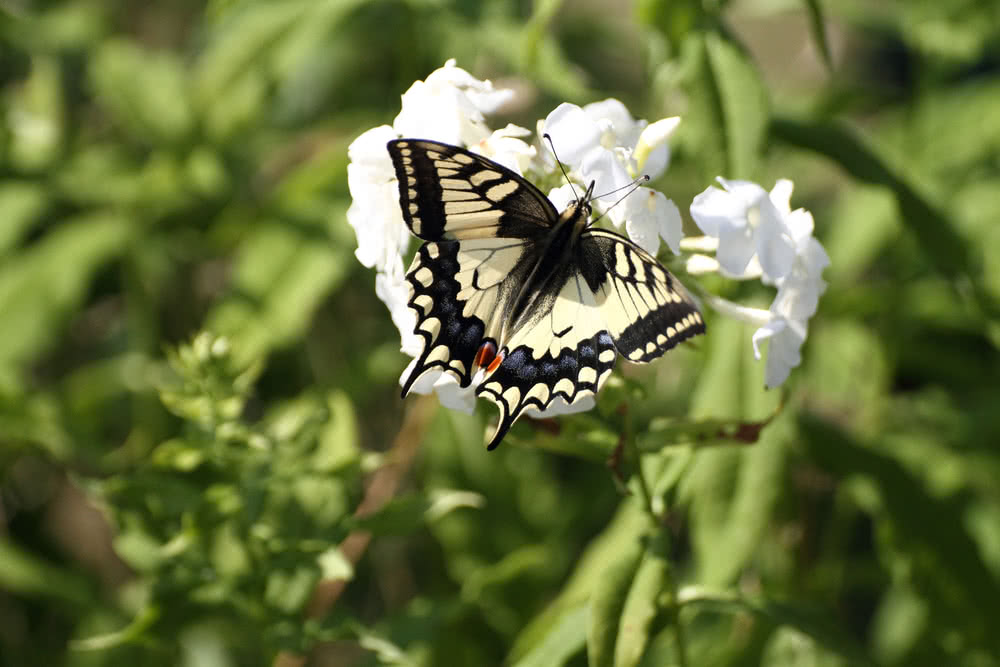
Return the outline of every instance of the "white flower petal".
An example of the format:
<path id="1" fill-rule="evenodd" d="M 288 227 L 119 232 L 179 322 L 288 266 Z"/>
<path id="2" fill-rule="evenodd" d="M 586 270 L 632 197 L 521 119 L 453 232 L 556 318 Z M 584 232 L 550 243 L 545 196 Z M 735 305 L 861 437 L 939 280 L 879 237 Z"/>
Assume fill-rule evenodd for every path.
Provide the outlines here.
<path id="1" fill-rule="evenodd" d="M 559 160 L 574 167 L 579 166 L 587 152 L 600 145 L 601 131 L 598 125 L 579 106 L 563 102 L 547 115 L 542 132 L 550 135 Z"/>
<path id="2" fill-rule="evenodd" d="M 642 130 L 646 125 L 645 121 L 637 123 L 622 102 L 613 98 L 586 105 L 583 109 L 590 118 L 606 129 L 603 138 L 605 149 L 620 146 L 630 149 L 634 148 Z M 606 135 L 609 130 L 612 136 Z"/>
<path id="3" fill-rule="evenodd" d="M 680 243 L 680 248 L 685 251 L 704 252 L 715 252 L 718 248 L 718 238 L 710 236 L 690 236 L 682 239 Z"/>
<path id="4" fill-rule="evenodd" d="M 705 235 L 712 237 L 719 238 L 721 242 L 722 229 L 732 227 L 732 221 L 745 220 L 747 207 L 743 202 L 729 193 L 710 185 L 701 193 L 695 196 L 689 208 L 692 219 Z"/>
<path id="5" fill-rule="evenodd" d="M 471 414 L 475 411 L 476 396 L 475 392 L 477 384 L 473 383 L 464 388 L 459 385 L 458 381 L 453 375 L 442 372 L 433 385 L 434 390 L 437 394 L 441 404 L 448 408 Z"/>
<path id="6" fill-rule="evenodd" d="M 591 150 L 584 157 L 579 167 L 579 171 L 585 182 L 595 181 L 595 198 L 603 200 L 608 203 L 613 203 L 619 199 L 622 193 L 615 191 L 629 185 L 633 180 L 613 151 L 607 150 L 599 147 Z"/>
<path id="7" fill-rule="evenodd" d="M 792 181 L 787 179 L 779 179 L 769 194 L 769 198 L 778 210 L 786 215 L 791 212 L 790 205 L 790 198 L 794 189 L 794 185 Z"/>
<path id="8" fill-rule="evenodd" d="M 625 201 L 612 210 L 609 216 L 616 225 L 620 225 L 620 219 L 626 222 L 626 233 L 630 239 L 652 255 L 656 256 L 661 238 L 665 240 L 675 254 L 679 253 L 679 245 L 682 234 L 682 221 L 676 205 L 659 191 L 649 188 L 641 187 L 627 197 Z"/>
<path id="9" fill-rule="evenodd" d="M 573 186 L 569 184 L 564 184 L 550 191 L 548 197 L 554 206 L 558 211 L 563 211 L 568 205 L 576 200 L 577 196 Z"/>
<path id="10" fill-rule="evenodd" d="M 667 244 L 675 255 L 680 255 L 680 242 L 683 236 L 683 223 L 679 209 L 674 202 L 657 192 L 662 198 L 659 205 L 662 211 L 659 217 L 659 232 L 660 236 Z"/>
<path id="11" fill-rule="evenodd" d="M 453 60 L 449 60 L 445 65 L 429 75 L 425 81 L 417 81 L 403 94 L 400 113 L 393 122 L 393 128 L 402 136 L 413 136 L 433 139 L 457 145 L 471 145 L 487 137 L 490 133 L 483 118 L 483 113 L 495 110 L 497 106 L 511 97 L 513 91 L 495 90 L 490 82 L 476 79 L 463 69 L 456 67 Z"/>
<path id="12" fill-rule="evenodd" d="M 723 270 L 734 276 L 742 276 L 747 270 L 758 249 L 750 227 L 745 227 L 741 229 L 735 229 L 724 235 L 720 235 L 720 244 L 716 256 Z"/>
<path id="13" fill-rule="evenodd" d="M 789 233 L 795 244 L 798 252 L 804 251 L 812 236 L 814 229 L 814 221 L 811 213 L 804 209 L 798 209 L 789 213 L 785 217 L 785 223 L 788 229 Z"/>
<path id="14" fill-rule="evenodd" d="M 679 124 L 681 117 L 673 117 L 656 121 L 645 128 L 640 135 L 633 156 L 636 161 L 638 171 L 647 175 L 652 179 L 659 177 L 665 170 L 669 163 L 670 154 L 668 140 Z"/>
<path id="15" fill-rule="evenodd" d="M 505 128 L 495 131 L 488 137 L 471 147 L 472 150 L 498 163 L 511 169 L 521 175 L 532 164 L 537 152 L 535 147 L 523 141 L 520 137 L 530 136 L 531 131 L 509 123 Z"/>
<path id="16" fill-rule="evenodd" d="M 406 281 L 401 258 L 397 254 L 390 266 L 390 270 L 386 272 L 379 272 L 376 276 L 376 296 L 384 302 L 390 312 L 392 320 L 400 332 L 402 352 L 412 357 L 419 355 L 423 345 L 423 338 L 415 333 L 416 316 L 413 310 L 409 308 L 408 304 L 410 292 L 410 284 Z"/>
<path id="17" fill-rule="evenodd" d="M 588 411 L 594 408 L 597 403 L 593 394 L 589 394 L 578 398 L 574 404 L 567 404 L 566 400 L 560 395 L 555 397 L 552 402 L 543 412 L 534 407 L 529 407 L 524 410 L 524 414 L 533 418 L 539 419 Z"/>
<path id="18" fill-rule="evenodd" d="M 710 273 L 718 272 L 720 267 L 718 262 L 715 258 L 702 254 L 694 254 L 687 259 L 686 266 L 686 271 L 692 275 L 700 275 Z"/>
<path id="19" fill-rule="evenodd" d="M 355 253 L 361 263 L 368 267 L 374 267 L 380 271 L 385 270 L 393 257 L 401 255 L 409 245 L 411 236 L 402 216 L 399 206 L 397 182 L 393 181 L 380 183 L 367 181 L 367 170 L 351 163 L 348 167 L 348 178 L 353 200 L 347 212 L 347 218 L 357 237 L 358 247 Z"/>
<path id="20" fill-rule="evenodd" d="M 764 340 L 769 340 L 768 349 L 768 357 L 765 369 L 765 383 L 767 387 L 771 388 L 781 385 L 788 377 L 792 368 L 797 367 L 801 362 L 800 348 L 807 335 L 807 327 L 805 322 L 776 318 L 756 331 L 753 336 L 752 341 L 756 358 L 760 359 L 760 343 Z"/>
<path id="21" fill-rule="evenodd" d="M 770 310 L 742 306 L 726 299 L 712 295 L 708 295 L 706 299 L 710 306 L 719 313 L 728 317 L 760 327 L 764 326 L 772 320 L 774 316 Z"/>
<path id="22" fill-rule="evenodd" d="M 757 214 L 757 219 L 754 231 L 756 245 L 756 252 L 759 259 L 765 281 L 774 284 L 787 275 L 792 270 L 796 255 L 795 245 L 781 214 L 768 198 L 760 199 L 758 206 L 750 211 L 750 215 Z"/>
<path id="23" fill-rule="evenodd" d="M 367 170 L 366 177 L 374 181 L 389 180 L 395 177 L 395 172 L 385 144 L 398 137 L 394 129 L 387 125 L 383 125 L 371 129 L 363 133 L 354 140 L 347 149 L 350 163 Z"/>

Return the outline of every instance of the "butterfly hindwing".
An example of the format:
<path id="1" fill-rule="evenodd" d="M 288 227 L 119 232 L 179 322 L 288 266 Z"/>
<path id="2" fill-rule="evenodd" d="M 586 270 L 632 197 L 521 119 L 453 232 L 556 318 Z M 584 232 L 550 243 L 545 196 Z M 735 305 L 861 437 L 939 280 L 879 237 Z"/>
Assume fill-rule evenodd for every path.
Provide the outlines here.
<path id="1" fill-rule="evenodd" d="M 593 256 L 594 260 L 580 263 L 594 292 L 601 314 L 614 340 L 617 349 L 629 362 L 642 363 L 651 361 L 684 340 L 705 331 L 704 323 L 696 305 L 681 284 L 648 253 L 626 238 L 605 230 L 589 228 L 581 239 L 583 254 Z"/>
<path id="2" fill-rule="evenodd" d="M 536 187 L 514 172 L 481 156 L 457 147 L 428 140 L 402 139 L 388 142 L 387 147 L 393 162 L 400 185 L 400 205 L 405 221 L 414 234 L 424 240 L 467 239 L 494 237 L 530 238 L 542 235 L 558 220 L 558 213 L 546 197 Z"/>
<path id="3" fill-rule="evenodd" d="M 442 370 L 454 376 L 462 387 L 468 386 L 474 373 L 473 360 L 484 340 L 496 341 L 503 313 L 518 280 L 523 280 L 527 265 L 525 243 L 516 240 L 488 238 L 479 240 L 427 242 L 419 248 L 406 277 L 410 287 L 409 306 L 417 316 L 415 332 L 423 339 L 423 349 L 402 388 L 404 396 L 421 375 L 430 370 Z"/>
<path id="4" fill-rule="evenodd" d="M 479 386 L 477 394 L 495 403 L 500 411 L 500 420 L 488 448 L 495 447 L 525 409 L 546 410 L 558 399 L 565 405 L 572 405 L 585 398 L 594 396 L 611 372 L 617 356 L 612 338 L 604 325 L 594 294 L 573 262 L 563 266 L 543 284 L 530 312 L 519 318 L 515 329 L 510 333 L 504 360 Z"/>

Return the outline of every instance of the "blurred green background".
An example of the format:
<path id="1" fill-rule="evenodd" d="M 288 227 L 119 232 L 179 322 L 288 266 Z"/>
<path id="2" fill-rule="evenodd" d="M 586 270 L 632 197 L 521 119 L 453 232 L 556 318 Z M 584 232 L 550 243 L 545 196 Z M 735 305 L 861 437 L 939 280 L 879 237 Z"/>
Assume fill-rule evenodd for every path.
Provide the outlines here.
<path id="1" fill-rule="evenodd" d="M 377 0 L 160 2 L 0 0 L 0 663 L 7 665 L 583 665 L 1000 665 L 1000 140 L 1000 5 L 993 0 L 520 1 Z M 533 125 L 557 104 L 619 97 L 640 118 L 682 115 L 671 168 L 655 185 L 685 208 L 717 175 L 755 180 L 769 189 L 780 176 L 795 179 L 794 205 L 810 208 L 830 257 L 829 286 L 785 393 L 765 391 L 745 326 L 708 315 L 709 335 L 647 369 L 630 369 L 602 394 L 597 411 L 538 424 L 523 419 L 495 453 L 481 447 L 491 410 L 468 416 L 438 408 L 434 399 L 398 399 L 399 340 L 345 220 L 347 145 L 365 129 L 393 121 L 402 91 L 453 57 L 474 75 L 517 90 L 516 102 L 491 124 Z M 717 280 L 705 286 L 739 302 L 767 306 L 769 290 Z M 770 417 L 783 406 L 755 443 L 716 436 Z M 636 443 L 611 471 L 605 463 L 623 432 Z"/>

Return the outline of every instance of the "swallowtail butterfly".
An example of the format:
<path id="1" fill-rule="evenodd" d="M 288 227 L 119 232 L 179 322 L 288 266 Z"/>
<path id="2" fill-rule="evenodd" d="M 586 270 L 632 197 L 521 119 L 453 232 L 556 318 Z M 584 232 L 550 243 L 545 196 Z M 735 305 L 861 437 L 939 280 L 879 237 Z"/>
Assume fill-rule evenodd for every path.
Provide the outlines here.
<path id="1" fill-rule="evenodd" d="M 494 449 L 526 408 L 544 409 L 560 396 L 569 405 L 596 393 L 611 373 L 618 353 L 633 362 L 646 363 L 705 329 L 701 315 L 685 289 L 656 259 L 625 237 L 590 225 L 592 189 L 560 213 L 540 190 L 510 169 L 459 147 L 428 140 L 406 138 L 386 144 L 399 182 L 400 204 L 408 228 L 423 241 L 406 276 L 411 288 L 409 306 L 417 315 L 416 333 L 423 338 L 423 349 L 401 390 L 404 397 L 420 376 L 435 369 L 452 374 L 464 388 L 483 370 L 476 394 L 497 404 L 501 418 L 487 449 Z"/>

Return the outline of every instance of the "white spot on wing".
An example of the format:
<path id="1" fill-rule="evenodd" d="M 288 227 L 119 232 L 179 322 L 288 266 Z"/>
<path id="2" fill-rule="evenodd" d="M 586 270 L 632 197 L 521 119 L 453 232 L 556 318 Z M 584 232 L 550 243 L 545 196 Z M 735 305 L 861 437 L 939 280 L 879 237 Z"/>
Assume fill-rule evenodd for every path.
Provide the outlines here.
<path id="1" fill-rule="evenodd" d="M 511 180 L 491 187 L 486 194 L 487 198 L 497 203 L 518 189 L 519 185 L 516 181 Z"/>
<path id="2" fill-rule="evenodd" d="M 567 378 L 563 378 L 558 381 L 553 388 L 553 394 L 562 393 L 568 397 L 572 397 L 574 392 L 575 386 L 571 380 Z"/>
<path id="3" fill-rule="evenodd" d="M 481 200 L 460 202 L 453 202 L 449 201 L 445 203 L 445 214 L 450 215 L 474 213 L 492 208 L 490 204 Z"/>
<path id="4" fill-rule="evenodd" d="M 430 286 L 433 281 L 433 274 L 429 268 L 425 267 L 421 267 L 414 275 L 414 278 L 425 287 Z"/>
<path id="5" fill-rule="evenodd" d="M 484 169 L 473 174 L 470 178 L 471 184 L 478 186 L 485 182 L 498 179 L 503 177 L 501 173 L 492 170 Z"/>

